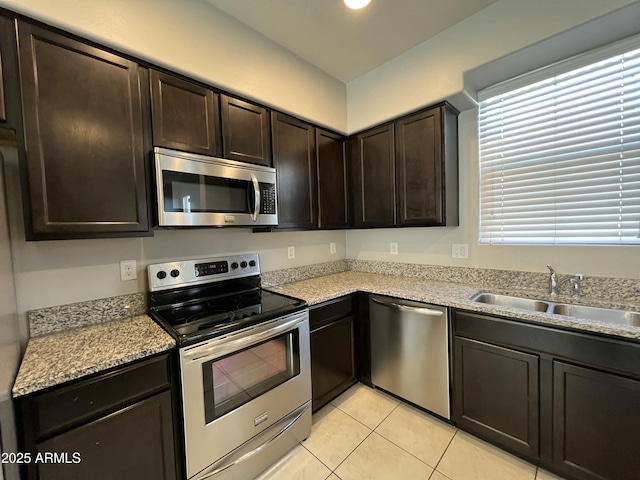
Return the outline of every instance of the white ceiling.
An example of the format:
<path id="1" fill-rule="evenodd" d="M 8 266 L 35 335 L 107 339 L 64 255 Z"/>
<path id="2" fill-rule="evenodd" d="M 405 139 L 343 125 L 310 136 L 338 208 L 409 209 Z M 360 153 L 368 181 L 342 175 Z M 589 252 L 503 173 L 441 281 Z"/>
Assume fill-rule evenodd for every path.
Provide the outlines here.
<path id="1" fill-rule="evenodd" d="M 370 71 L 493 3 L 498 0 L 372 0 L 370 5 L 361 10 L 349 10 L 341 0 L 205 0 L 211 4 L 338 79 L 346 83 Z"/>

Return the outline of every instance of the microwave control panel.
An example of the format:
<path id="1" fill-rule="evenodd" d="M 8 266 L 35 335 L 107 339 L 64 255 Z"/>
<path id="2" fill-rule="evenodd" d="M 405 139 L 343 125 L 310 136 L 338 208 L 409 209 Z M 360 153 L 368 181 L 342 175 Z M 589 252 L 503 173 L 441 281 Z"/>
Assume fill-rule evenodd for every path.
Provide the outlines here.
<path id="1" fill-rule="evenodd" d="M 261 199 L 260 214 L 276 214 L 276 192 L 275 185 L 271 184 L 260 183 Z"/>

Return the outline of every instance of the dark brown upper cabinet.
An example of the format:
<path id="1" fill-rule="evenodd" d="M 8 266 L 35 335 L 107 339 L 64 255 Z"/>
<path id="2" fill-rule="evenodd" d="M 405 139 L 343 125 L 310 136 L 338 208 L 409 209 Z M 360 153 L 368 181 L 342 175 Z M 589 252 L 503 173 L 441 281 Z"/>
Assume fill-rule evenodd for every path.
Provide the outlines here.
<path id="1" fill-rule="evenodd" d="M 315 135 L 314 127 L 301 121 L 283 114 L 273 112 L 272 117 L 274 163 L 277 173 L 278 221 L 278 228 L 293 229 L 314 229 L 317 225 L 316 184 L 317 186 Z"/>
<path id="2" fill-rule="evenodd" d="M 0 14 L 0 124 L 4 127 L 22 131 L 21 107 L 20 102 L 17 52 L 16 35 L 16 23 L 15 19 Z"/>
<path id="3" fill-rule="evenodd" d="M 21 160 L 28 186 L 29 207 L 25 207 L 27 239 L 74 238 L 144 235 L 150 235 L 145 166 L 150 134 L 147 127 L 149 106 L 148 73 L 134 62 L 95 47 L 21 21 L 18 26 L 20 75 L 22 87 L 26 152 L 20 152 L 27 157 Z"/>
<path id="4" fill-rule="evenodd" d="M 352 211 L 353 225 L 357 227 L 390 227 L 395 225 L 396 205 L 395 183 L 394 136 L 394 124 L 387 124 L 358 134 L 350 140 L 350 180 L 351 188 L 350 203 Z"/>
<path id="5" fill-rule="evenodd" d="M 3 72 L 4 68 L 3 61 L 5 44 L 0 38 L 0 122 L 6 122 L 7 118 L 6 113 L 5 100 L 4 77 Z M 3 34 L 7 29 L 11 29 L 11 23 L 9 19 L 4 17 L 0 16 L 0 35 L 4 36 Z"/>
<path id="6" fill-rule="evenodd" d="M 271 139 L 269 111 L 265 108 L 225 95 L 221 95 L 222 127 L 224 151 L 223 158 L 268 166 L 272 166 Z"/>
<path id="7" fill-rule="evenodd" d="M 153 141 L 154 145 L 213 156 L 221 156 L 219 95 L 207 88 L 151 69 L 151 84 Z"/>
<path id="8" fill-rule="evenodd" d="M 457 112 L 447 104 L 420 112 L 401 119 L 395 122 L 397 202 L 397 222 L 399 226 L 455 226 L 459 225 L 458 214 L 457 129 Z"/>
<path id="9" fill-rule="evenodd" d="M 349 227 L 348 206 L 347 168 L 346 153 L 346 140 L 341 136 L 316 128 L 317 169 L 318 181 L 318 228 L 323 229 L 337 229 Z"/>

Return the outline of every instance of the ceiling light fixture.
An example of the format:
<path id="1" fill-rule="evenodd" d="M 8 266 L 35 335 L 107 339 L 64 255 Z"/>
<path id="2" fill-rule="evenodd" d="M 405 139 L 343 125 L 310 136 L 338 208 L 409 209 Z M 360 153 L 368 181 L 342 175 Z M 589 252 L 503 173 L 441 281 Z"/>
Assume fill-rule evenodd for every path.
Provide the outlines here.
<path id="1" fill-rule="evenodd" d="M 352 9 L 360 9 L 366 6 L 370 3 L 371 0 L 344 0 L 344 2 L 346 6 Z"/>

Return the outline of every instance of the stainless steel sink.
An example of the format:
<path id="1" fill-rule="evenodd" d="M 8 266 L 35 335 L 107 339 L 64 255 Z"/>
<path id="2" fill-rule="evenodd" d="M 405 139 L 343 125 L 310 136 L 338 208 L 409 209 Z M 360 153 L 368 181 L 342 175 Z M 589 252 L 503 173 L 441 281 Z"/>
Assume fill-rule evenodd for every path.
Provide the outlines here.
<path id="1" fill-rule="evenodd" d="M 640 326 L 640 313 L 632 311 L 621 310 L 606 308 L 593 307 L 569 304 L 554 304 L 549 313 L 551 313 L 579 318 L 636 326 Z"/>
<path id="2" fill-rule="evenodd" d="M 548 311 L 550 304 L 547 302 L 539 300 L 513 296 L 487 293 L 479 293 L 471 299 L 477 302 L 494 305 L 521 309 L 542 312 Z"/>
<path id="3" fill-rule="evenodd" d="M 543 312 L 573 317 L 583 319 L 600 321 L 625 325 L 640 326 L 640 312 L 609 308 L 593 307 L 581 305 L 551 302 L 522 297 L 488 293 L 479 293 L 472 298 L 472 301 L 499 306 L 515 308 L 532 311 Z"/>

